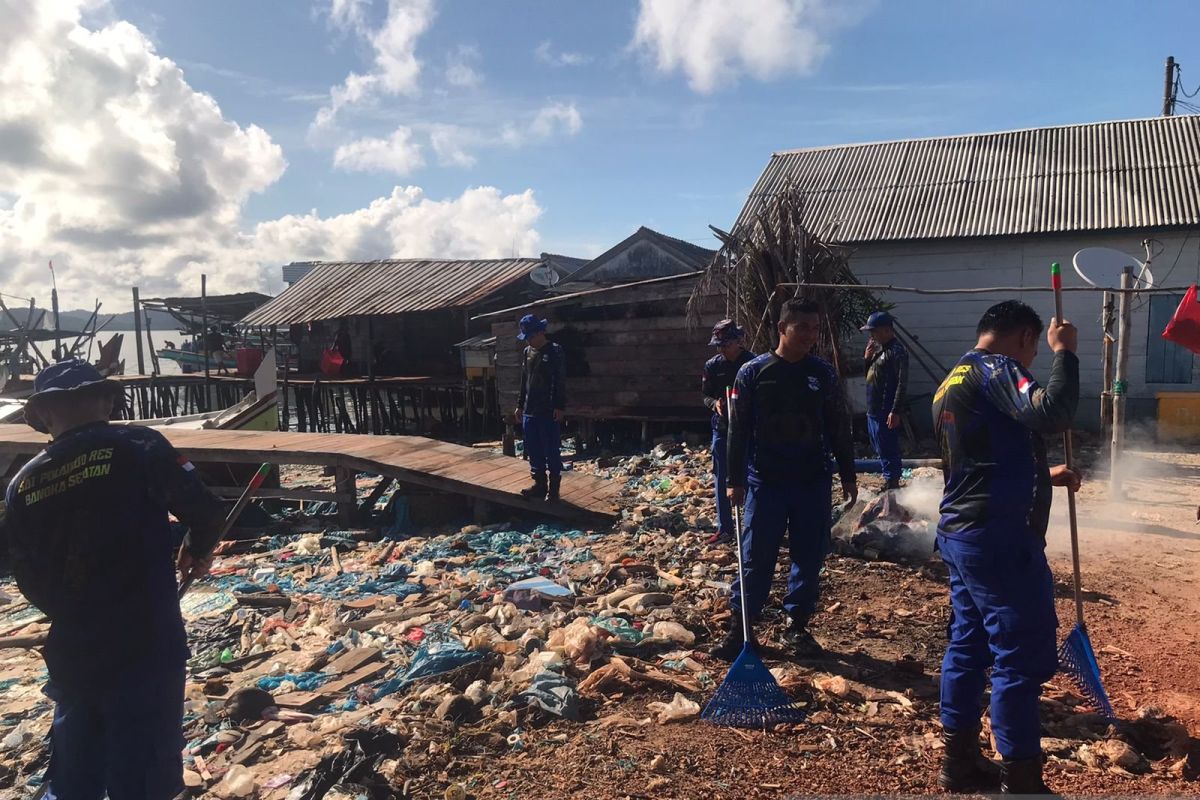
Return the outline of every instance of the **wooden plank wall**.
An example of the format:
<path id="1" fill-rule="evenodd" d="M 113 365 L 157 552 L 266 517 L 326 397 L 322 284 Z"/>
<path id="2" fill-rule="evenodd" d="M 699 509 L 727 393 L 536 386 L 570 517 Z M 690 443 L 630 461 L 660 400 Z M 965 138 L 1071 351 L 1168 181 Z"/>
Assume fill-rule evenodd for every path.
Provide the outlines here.
<path id="1" fill-rule="evenodd" d="M 700 400 L 700 382 L 703 364 L 715 351 L 707 344 L 712 325 L 724 316 L 724 298 L 715 295 L 707 299 L 700 326 L 688 329 L 685 308 L 694 282 L 677 281 L 657 285 L 605 292 L 569 301 L 554 302 L 534 311 L 550 321 L 550 338 L 565 347 L 568 360 L 568 416 L 575 419 L 703 420 L 708 414 Z M 514 410 L 519 389 L 523 343 L 516 341 L 517 319 L 493 322 L 492 329 L 497 338 L 497 379 L 501 410 Z"/>

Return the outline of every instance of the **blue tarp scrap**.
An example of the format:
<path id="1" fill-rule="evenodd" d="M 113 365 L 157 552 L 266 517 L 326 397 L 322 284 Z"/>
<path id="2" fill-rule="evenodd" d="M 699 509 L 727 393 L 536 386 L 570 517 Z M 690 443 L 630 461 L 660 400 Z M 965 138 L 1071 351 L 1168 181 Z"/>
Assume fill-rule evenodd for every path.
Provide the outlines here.
<path id="1" fill-rule="evenodd" d="M 574 682 L 556 672 L 546 670 L 535 675 L 529 687 L 518 695 L 519 699 L 524 700 L 526 704 L 534 704 L 552 714 L 574 721 L 579 721 L 578 695 Z"/>
<path id="2" fill-rule="evenodd" d="M 288 674 L 280 676 L 267 676 L 259 679 L 256 685 L 260 689 L 267 691 L 273 691 L 279 688 L 285 682 L 292 682 L 299 691 L 314 691 L 333 677 L 324 673 L 305 672 L 296 674 Z"/>
<path id="3" fill-rule="evenodd" d="M 407 670 L 400 678 L 401 688 L 421 679 L 446 673 L 472 663 L 484 660 L 488 655 L 484 652 L 467 650 L 461 642 L 453 639 L 441 641 L 427 641 L 417 648 L 410 661 Z"/>

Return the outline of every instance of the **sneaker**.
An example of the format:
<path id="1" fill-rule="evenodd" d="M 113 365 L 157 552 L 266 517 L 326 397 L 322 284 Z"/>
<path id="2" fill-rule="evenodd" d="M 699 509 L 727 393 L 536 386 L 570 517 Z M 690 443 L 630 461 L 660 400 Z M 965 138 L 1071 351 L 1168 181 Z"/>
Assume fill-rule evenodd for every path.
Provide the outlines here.
<path id="1" fill-rule="evenodd" d="M 734 537 L 730 535 L 720 532 L 719 532 L 712 535 L 706 539 L 705 544 L 711 546 L 719 544 L 734 543 Z"/>
<path id="2" fill-rule="evenodd" d="M 794 621 L 784 633 L 783 641 L 786 646 L 791 648 L 796 656 L 802 658 L 809 658 L 819 656 L 824 652 L 824 648 L 816 640 L 808 629 L 806 624 Z"/>
<path id="3" fill-rule="evenodd" d="M 739 622 L 731 625 L 730 629 L 719 643 L 709 651 L 710 655 L 722 661 L 731 662 L 735 660 L 742 651 L 745 643 L 741 624 Z M 755 645 L 753 635 L 750 640 L 751 646 Z"/>

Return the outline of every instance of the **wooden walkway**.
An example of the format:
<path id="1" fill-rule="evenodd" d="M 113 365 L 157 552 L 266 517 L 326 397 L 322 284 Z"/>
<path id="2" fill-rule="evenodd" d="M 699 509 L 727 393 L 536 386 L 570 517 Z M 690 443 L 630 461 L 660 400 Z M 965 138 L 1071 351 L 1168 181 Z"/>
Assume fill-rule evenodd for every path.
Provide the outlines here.
<path id="1" fill-rule="evenodd" d="M 342 434 L 162 429 L 163 433 L 181 453 L 195 462 L 291 465 L 316 465 L 336 468 L 338 490 L 334 493 L 274 491 L 263 496 L 337 500 L 346 520 L 354 511 L 353 479 L 357 472 L 376 474 L 410 485 L 543 514 L 567 518 L 590 516 L 612 519 L 618 513 L 617 498 L 623 484 L 594 476 L 571 472 L 564 473 L 559 503 L 526 500 L 519 493 L 530 481 L 528 465 L 523 460 L 422 437 Z M 0 425 L 0 457 L 29 458 L 44 446 L 49 438 L 23 425 Z M 238 491 L 236 487 L 225 487 L 222 495 Z"/>

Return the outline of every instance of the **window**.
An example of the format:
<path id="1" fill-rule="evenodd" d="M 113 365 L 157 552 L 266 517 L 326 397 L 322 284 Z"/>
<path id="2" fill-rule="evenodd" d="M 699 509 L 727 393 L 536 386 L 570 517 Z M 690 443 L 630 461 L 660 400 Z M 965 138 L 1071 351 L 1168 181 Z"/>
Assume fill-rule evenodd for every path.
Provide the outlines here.
<path id="1" fill-rule="evenodd" d="M 1162 339 L 1161 334 L 1171 319 L 1183 298 L 1183 295 L 1152 295 L 1150 299 L 1147 347 L 1146 380 L 1147 384 L 1188 384 L 1192 382 L 1193 354 L 1185 348 Z"/>

